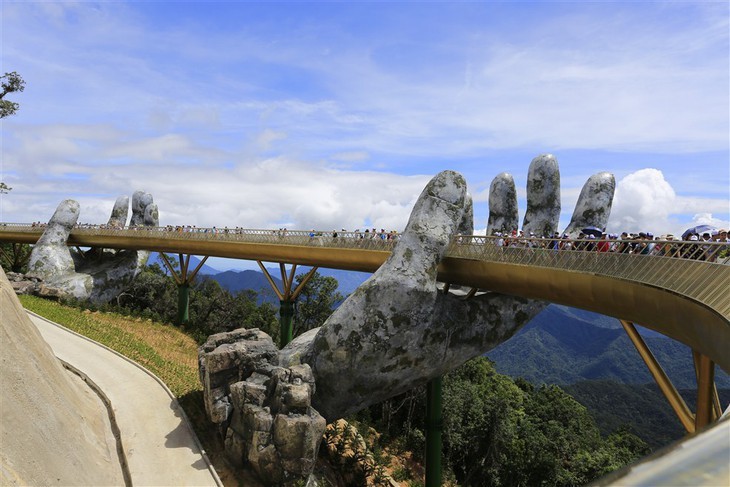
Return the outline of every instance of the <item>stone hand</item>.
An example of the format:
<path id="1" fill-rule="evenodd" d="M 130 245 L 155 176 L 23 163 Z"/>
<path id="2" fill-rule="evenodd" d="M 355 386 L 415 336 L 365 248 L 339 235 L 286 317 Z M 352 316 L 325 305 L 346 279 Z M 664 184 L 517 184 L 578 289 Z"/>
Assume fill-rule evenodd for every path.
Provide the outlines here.
<path id="1" fill-rule="evenodd" d="M 279 361 L 284 368 L 300 363 L 310 365 L 316 382 L 316 391 L 311 405 L 329 421 L 342 417 L 406 391 L 448 371 L 504 342 L 545 307 L 548 303 L 490 292 L 477 295 L 467 300 L 449 293 L 438 292 L 436 279 L 438 266 L 454 234 L 473 234 L 472 204 L 464 178 L 454 171 L 444 171 L 430 181 L 418 199 L 405 229 L 387 261 L 364 283 L 342 303 L 320 328 L 311 330 L 297 338 L 280 352 Z M 552 236 L 557 228 L 560 211 L 560 178 L 557 162 L 551 154 L 534 158 L 530 166 L 527 189 L 527 208 L 523 224 L 524 233 L 534 232 L 538 236 Z M 586 226 L 605 228 L 609 215 L 615 186 L 613 174 L 599 173 L 590 178 L 583 188 L 570 223 L 565 232 L 573 235 Z M 517 229 L 517 201 L 512 176 L 500 173 L 490 187 L 488 234 L 493 230 L 509 231 Z"/>
<path id="2" fill-rule="evenodd" d="M 80 210 L 78 202 L 71 200 L 65 200 L 60 203 L 39 240 L 33 248 L 29 262 L 29 274 L 42 278 L 47 285 L 58 288 L 67 295 L 80 299 L 88 299 L 99 303 L 109 301 L 118 295 L 131 281 L 146 263 L 149 253 L 141 251 L 91 249 L 87 252 L 73 251 L 67 246 L 68 236 L 78 220 Z M 132 215 L 129 226 L 159 226 L 158 210 L 150 194 L 138 191 L 132 195 Z M 108 222 L 108 227 L 121 228 L 126 224 L 129 207 L 129 196 L 120 196 L 116 201 Z"/>

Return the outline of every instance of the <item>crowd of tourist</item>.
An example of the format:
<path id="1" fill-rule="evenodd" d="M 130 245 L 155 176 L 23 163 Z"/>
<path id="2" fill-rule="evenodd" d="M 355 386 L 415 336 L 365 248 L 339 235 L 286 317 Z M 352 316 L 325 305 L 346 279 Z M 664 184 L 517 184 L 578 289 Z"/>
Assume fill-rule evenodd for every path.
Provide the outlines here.
<path id="1" fill-rule="evenodd" d="M 714 261 L 721 254 L 727 254 L 730 249 L 730 242 L 727 229 L 705 231 L 696 233 L 685 233 L 681 238 L 669 233 L 656 237 L 650 232 L 640 232 L 636 233 L 624 232 L 620 234 L 601 232 L 598 228 L 593 231 L 579 234 L 576 239 L 557 232 L 549 236 L 538 236 L 531 232 L 527 234 L 519 229 L 506 232 L 494 231 L 485 241 L 490 241 L 501 247 L 542 248 L 557 250 L 574 250 L 679 257 L 710 261 Z M 302 236 L 307 233 L 310 239 L 321 238 L 351 238 L 392 241 L 399 239 L 398 231 L 373 228 L 351 232 L 344 229 L 325 232 L 312 230 L 308 232 L 293 232 L 284 227 L 277 230 L 253 231 L 258 234 L 269 232 L 273 235 L 282 238 L 292 235 Z M 216 227 L 208 228 L 191 225 L 168 225 L 153 230 L 180 233 L 202 233 L 214 235 L 236 235 L 251 234 L 252 231 L 241 227 Z M 79 223 L 74 228 L 87 229 L 116 229 L 114 225 Z M 32 227 L 46 227 L 46 222 L 32 222 Z M 458 236 L 459 241 L 466 241 L 470 236 Z"/>
<path id="2" fill-rule="evenodd" d="M 555 233 L 551 236 L 537 236 L 531 232 L 528 236 L 522 231 L 503 232 L 493 231 L 492 239 L 495 245 L 502 247 L 543 248 L 558 250 L 574 250 L 677 257 L 711 261 L 715 261 L 720 254 L 730 249 L 727 230 L 721 229 L 699 233 L 687 233 L 684 240 L 676 237 L 671 233 L 655 237 L 651 232 L 639 232 L 635 234 L 626 232 L 620 234 L 601 232 L 588 234 L 580 233 L 575 240 L 565 234 Z M 714 243 L 726 245 L 709 245 Z"/>

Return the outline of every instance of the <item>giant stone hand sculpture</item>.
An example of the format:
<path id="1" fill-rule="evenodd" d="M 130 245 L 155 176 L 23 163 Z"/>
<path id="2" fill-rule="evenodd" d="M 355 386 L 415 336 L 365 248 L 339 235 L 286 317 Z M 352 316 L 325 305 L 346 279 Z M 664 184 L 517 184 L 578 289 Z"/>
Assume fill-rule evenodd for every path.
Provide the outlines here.
<path id="1" fill-rule="evenodd" d="M 418 199 L 406 228 L 388 260 L 336 310 L 322 326 L 299 337 L 280 352 L 281 365 L 310 364 L 317 386 L 312 405 L 329 421 L 342 417 L 412 388 L 449 371 L 475 356 L 482 354 L 506 340 L 544 308 L 548 303 L 489 292 L 464 300 L 452 294 L 438 292 L 436 280 L 437 268 L 453 236 L 467 227 L 472 232 L 471 200 L 464 179 L 454 171 L 444 171 L 431 180 Z M 527 191 L 527 208 L 522 229 L 540 236 L 551 236 L 556 232 L 560 213 L 560 179 L 557 161 L 551 154 L 534 158 L 529 169 Z M 586 226 L 606 227 L 616 182 L 610 173 L 600 173 L 590 178 L 583 189 L 567 232 L 576 234 Z M 500 231 L 517 229 L 517 205 L 515 199 L 490 211 L 490 221 L 502 221 Z M 501 174 L 491 188 L 490 201 L 503 201 L 516 195 L 512 179 Z"/>
<path id="2" fill-rule="evenodd" d="M 95 302 L 106 302 L 117 296 L 131 281 L 145 264 L 150 252 L 124 250 L 116 251 L 106 251 L 99 249 L 92 249 L 87 252 L 71 251 L 67 245 L 68 236 L 78 220 L 80 211 L 79 204 L 73 200 L 65 200 L 60 203 L 39 240 L 33 249 L 30 257 L 28 274 L 42 278 L 47 285 L 57 288 L 69 295 L 79 299 L 89 299 Z M 158 210 L 150 194 L 138 191 L 132 195 L 132 215 L 129 226 L 158 226 L 159 221 Z M 109 227 L 119 228 L 124 226 L 127 220 L 129 205 L 129 196 L 120 196 L 116 201 L 108 222 Z"/>
<path id="3" fill-rule="evenodd" d="M 309 437 L 321 427 L 320 414 L 328 421 L 333 421 L 420 385 L 453 369 L 505 341 L 546 307 L 548 303 L 490 292 L 479 294 L 468 300 L 438 290 L 436 281 L 438 265 L 454 235 L 473 233 L 472 203 L 463 177 L 454 171 L 443 171 L 430 181 L 418 199 L 405 229 L 387 261 L 336 309 L 321 327 L 299 336 L 278 353 L 278 364 L 260 365 L 255 381 L 246 378 L 252 373 L 241 368 L 236 375 L 217 368 L 220 380 L 211 381 L 212 373 L 205 364 L 214 364 L 213 356 L 223 357 L 230 363 L 237 361 L 230 337 L 214 336 L 201 350 L 201 377 L 205 385 L 206 407 L 213 420 L 224 427 L 235 405 L 254 415 L 246 395 L 239 394 L 231 401 L 226 390 L 250 390 L 257 385 L 261 391 L 255 401 L 256 415 L 265 410 L 273 416 L 266 424 L 274 424 L 279 415 L 277 404 L 283 403 L 279 377 L 289 377 L 302 367 L 311 372 L 308 401 L 301 413 L 313 418 L 310 427 L 302 427 Z M 557 229 L 560 212 L 560 180 L 557 162 L 552 155 L 542 155 L 532 161 L 528 174 L 527 207 L 522 230 L 551 237 Z M 565 231 L 573 236 L 586 226 L 605 228 L 610 212 L 615 185 L 613 174 L 599 173 L 590 178 L 581 192 L 571 222 Z M 490 188 L 488 232 L 516 230 L 518 226 L 517 198 L 512 177 L 504 173 L 496 177 Z M 275 455 L 276 443 L 256 443 L 244 426 L 248 421 L 234 420 L 240 434 L 236 443 L 238 460 L 249 461 L 258 473 L 271 472 L 273 460 L 290 461 Z M 256 349 L 271 351 L 270 340 L 249 334 L 243 356 Z M 286 478 L 287 468 L 273 467 L 279 478 Z M 264 463 L 256 450 L 271 452 Z M 225 380 L 244 381 L 244 386 L 227 384 Z M 275 428 L 267 434 L 276 438 Z"/>

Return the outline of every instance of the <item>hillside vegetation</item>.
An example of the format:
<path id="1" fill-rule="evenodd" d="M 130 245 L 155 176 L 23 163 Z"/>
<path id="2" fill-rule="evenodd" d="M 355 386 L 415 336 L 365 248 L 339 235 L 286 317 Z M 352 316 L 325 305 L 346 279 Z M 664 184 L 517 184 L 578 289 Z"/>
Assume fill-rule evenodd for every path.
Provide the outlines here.
<path id="1" fill-rule="evenodd" d="M 551 384 L 566 385 L 585 380 L 612 381 L 625 384 L 640 384 L 653 383 L 653 379 L 636 349 L 616 319 L 562 306 L 551 305 L 536 317 L 513 337 L 487 354 L 494 361 L 499 372 L 516 377 L 522 377 L 535 384 Z M 696 380 L 691 351 L 689 347 L 658 333 L 641 328 L 644 340 L 677 388 L 696 388 Z M 730 388 L 730 377 L 716 367 L 716 383 L 719 388 Z"/>

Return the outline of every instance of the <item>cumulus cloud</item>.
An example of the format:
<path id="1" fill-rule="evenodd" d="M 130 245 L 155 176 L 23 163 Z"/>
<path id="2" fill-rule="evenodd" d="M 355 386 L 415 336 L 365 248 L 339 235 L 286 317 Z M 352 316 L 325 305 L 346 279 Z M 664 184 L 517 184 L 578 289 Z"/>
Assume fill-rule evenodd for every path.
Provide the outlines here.
<path id="1" fill-rule="evenodd" d="M 608 230 L 612 232 L 627 231 L 631 232 L 648 231 L 658 234 L 667 233 L 681 234 L 686 228 L 701 224 L 709 224 L 719 227 L 728 225 L 728 221 L 720 217 L 713 217 L 711 212 L 696 213 L 689 219 L 679 217 L 686 214 L 688 209 L 699 208 L 714 210 L 727 217 L 728 201 L 719 199 L 678 197 L 674 189 L 666 180 L 662 172 L 656 169 L 648 168 L 631 173 L 620 180 L 617 184 Z"/>

